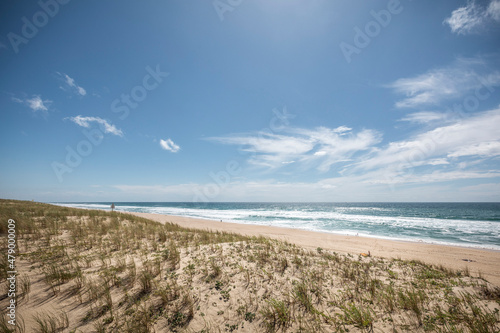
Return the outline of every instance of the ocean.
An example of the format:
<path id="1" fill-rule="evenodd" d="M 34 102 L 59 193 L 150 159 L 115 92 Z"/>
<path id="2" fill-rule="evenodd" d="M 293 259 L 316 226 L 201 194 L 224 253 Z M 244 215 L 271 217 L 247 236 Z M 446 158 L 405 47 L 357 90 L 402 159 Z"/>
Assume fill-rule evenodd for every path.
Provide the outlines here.
<path id="1" fill-rule="evenodd" d="M 115 210 L 173 215 L 237 223 L 292 228 L 313 231 L 387 239 L 471 247 L 495 250 L 500 250 L 500 203 L 182 203 L 160 202 L 115 202 Z M 71 207 L 93 209 L 110 209 L 111 202 L 88 202 L 68 203 L 58 202 L 53 204 Z"/>

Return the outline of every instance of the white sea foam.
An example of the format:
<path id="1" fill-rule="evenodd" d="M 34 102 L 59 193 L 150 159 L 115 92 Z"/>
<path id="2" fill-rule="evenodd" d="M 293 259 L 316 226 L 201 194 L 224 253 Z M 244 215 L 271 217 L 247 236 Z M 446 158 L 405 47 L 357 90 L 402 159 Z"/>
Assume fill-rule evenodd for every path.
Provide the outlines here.
<path id="1" fill-rule="evenodd" d="M 172 215 L 245 224 L 263 225 L 348 235 L 355 235 L 385 239 L 408 241 L 418 241 L 427 243 L 453 245 L 500 250 L 500 224 L 496 221 L 448 219 L 425 217 L 399 216 L 390 216 L 394 209 L 375 207 L 334 207 L 328 211 L 309 209 L 269 209 L 269 207 L 252 207 L 252 209 L 210 209 L 163 206 L 116 204 L 116 210 Z M 110 205 L 99 203 L 60 203 L 61 206 L 92 209 L 110 209 Z"/>

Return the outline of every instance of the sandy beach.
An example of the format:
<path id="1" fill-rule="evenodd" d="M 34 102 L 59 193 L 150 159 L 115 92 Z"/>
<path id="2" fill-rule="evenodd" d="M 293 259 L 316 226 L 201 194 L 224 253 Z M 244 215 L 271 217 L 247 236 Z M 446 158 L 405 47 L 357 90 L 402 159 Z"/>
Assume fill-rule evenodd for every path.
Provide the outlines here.
<path id="1" fill-rule="evenodd" d="M 1 266 L 16 271 L 8 276 L 4 273 L 0 287 L 0 307 L 9 311 L 0 317 L 0 332 L 113 332 L 126 333 L 178 332 L 403 332 L 497 332 L 500 327 L 500 293 L 499 252 L 457 247 L 393 241 L 265 226 L 248 225 L 157 214 L 116 212 L 65 207 L 24 201 L 0 200 L 0 218 L 13 221 L 18 246 L 12 252 L 16 260 L 1 260 Z M 7 235 L 5 227 L 0 234 Z"/>
<path id="2" fill-rule="evenodd" d="M 426 263 L 458 270 L 468 267 L 472 275 L 480 275 L 496 286 L 500 286 L 500 251 L 484 250 L 471 248 L 420 243 L 395 241 L 373 238 L 350 236 L 346 236 L 335 234 L 314 232 L 295 229 L 240 224 L 158 214 L 129 212 L 132 214 L 150 219 L 161 223 L 172 222 L 184 227 L 206 230 L 232 232 L 250 236 L 264 236 L 285 241 L 304 247 L 315 249 L 319 247 L 341 253 L 357 254 L 370 252 L 372 256 L 387 258 L 397 258 L 405 260 L 419 260 Z"/>

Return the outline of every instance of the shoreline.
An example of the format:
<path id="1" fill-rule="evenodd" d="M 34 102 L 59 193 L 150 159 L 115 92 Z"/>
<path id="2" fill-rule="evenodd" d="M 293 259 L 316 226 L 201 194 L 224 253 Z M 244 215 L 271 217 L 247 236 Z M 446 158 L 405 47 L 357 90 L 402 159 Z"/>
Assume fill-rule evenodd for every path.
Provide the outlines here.
<path id="1" fill-rule="evenodd" d="M 178 215 L 155 213 L 136 212 L 128 211 L 116 211 L 114 212 L 119 212 L 131 214 L 139 213 L 144 214 L 149 214 L 162 215 L 177 218 L 183 218 L 204 221 L 215 222 L 239 225 L 245 225 L 268 228 L 267 227 L 289 230 L 295 230 L 323 234 L 328 234 L 349 237 L 358 237 L 379 240 L 392 242 L 396 242 L 416 244 L 421 244 L 432 245 L 470 249 L 474 249 L 484 251 L 491 251 L 500 253 L 500 249 L 491 248 L 472 245 L 434 241 L 428 241 L 421 239 L 416 240 L 406 239 L 399 239 L 395 238 L 363 234 L 357 235 L 332 231 L 316 230 L 311 230 L 299 228 L 295 228 L 283 226 L 263 225 L 248 223 L 242 223 L 231 221 L 216 220 L 208 218 Z"/>
<path id="2" fill-rule="evenodd" d="M 346 236 L 279 227 L 261 226 L 149 213 L 78 209 L 60 209 L 56 206 L 27 202 L 0 200 L 3 219 L 19 220 L 18 259 L 15 263 L 16 291 L 16 313 L 21 331 L 43 331 L 45 326 L 63 332 L 88 331 L 125 332 L 182 331 L 197 332 L 226 327 L 226 331 L 257 332 L 266 330 L 294 332 L 304 330 L 325 331 L 369 329 L 379 332 L 410 331 L 416 332 L 445 330 L 451 327 L 461 331 L 478 330 L 499 331 L 500 319 L 496 310 L 500 288 L 500 252 L 375 239 L 351 235 Z M 8 296 L 0 300 L 0 306 L 7 307 L 11 303 Z M 6 280 L 0 285 L 5 292 L 13 283 Z M 471 258 L 474 262 L 460 262 L 461 258 Z M 275 320 L 280 313 L 285 315 L 279 323 Z M 487 280 L 477 277 L 479 269 Z M 0 325 L 7 326 L 5 318 Z"/>
<path id="3" fill-rule="evenodd" d="M 295 229 L 307 232 L 323 233 L 344 236 L 353 236 L 387 241 L 404 242 L 419 244 L 428 244 L 432 245 L 458 247 L 469 249 L 475 249 L 487 251 L 500 252 L 500 246 L 493 242 L 488 244 L 480 243 L 466 239 L 462 241 L 446 240 L 441 240 L 432 236 L 421 235 L 418 239 L 415 235 L 402 235 L 397 234 L 388 236 L 379 233 L 374 234 L 359 232 L 354 229 L 341 231 L 335 230 L 328 230 L 320 228 L 313 228 L 301 227 L 279 224 L 279 222 L 276 224 L 272 222 L 258 221 L 264 223 L 256 224 L 244 220 L 228 218 L 224 223 L 243 224 L 253 225 L 259 227 L 274 227 L 288 229 Z M 148 209 L 142 209 L 129 211 L 127 208 L 118 207 L 114 212 L 133 213 L 147 213 L 177 217 L 184 217 L 192 219 L 211 221 L 223 221 L 219 215 L 207 216 L 185 215 L 178 212 L 152 212 Z M 48 203 L 65 207 L 69 207 L 83 209 L 94 209 L 98 210 L 109 211 L 109 208 L 105 207 L 100 203 L 96 203 L 102 207 L 78 207 L 72 205 L 77 203 L 66 202 L 62 203 Z"/>
<path id="4" fill-rule="evenodd" d="M 458 270 L 468 269 L 473 276 L 481 276 L 496 286 L 500 286 L 500 251 L 489 249 L 481 249 L 451 245 L 433 244 L 408 241 L 345 235 L 281 227 L 241 224 L 230 222 L 221 222 L 213 220 L 161 214 L 117 211 L 150 219 L 162 223 L 171 222 L 184 227 L 205 230 L 232 232 L 249 236 L 263 236 L 286 241 L 310 249 L 320 248 L 341 253 L 357 255 L 370 252 L 372 256 L 390 259 L 419 260 L 426 263 Z"/>

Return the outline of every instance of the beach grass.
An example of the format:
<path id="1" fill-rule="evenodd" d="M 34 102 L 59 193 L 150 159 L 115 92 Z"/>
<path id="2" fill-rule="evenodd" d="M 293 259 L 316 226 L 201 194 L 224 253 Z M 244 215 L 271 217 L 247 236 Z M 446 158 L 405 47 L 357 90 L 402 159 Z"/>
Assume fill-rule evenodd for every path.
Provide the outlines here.
<path id="1" fill-rule="evenodd" d="M 457 270 L 429 265 L 422 261 L 409 261 L 339 253 L 319 248 L 313 250 L 265 237 L 249 237 L 233 233 L 185 228 L 173 223 L 159 223 L 126 213 L 76 209 L 26 201 L 0 200 L 1 231 L 2 237 L 0 267 L 2 296 L 6 288 L 7 219 L 16 220 L 18 287 L 18 313 L 24 319 L 17 330 L 31 332 L 373 332 L 500 332 L 500 289 L 480 277 L 473 277 L 467 269 Z M 2 315 L 0 331 L 13 331 Z M 8 303 L 5 296 L 0 302 L 2 308 Z"/>

